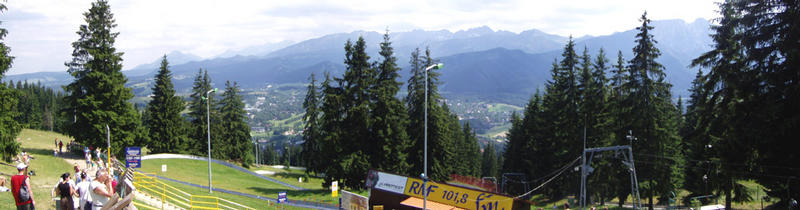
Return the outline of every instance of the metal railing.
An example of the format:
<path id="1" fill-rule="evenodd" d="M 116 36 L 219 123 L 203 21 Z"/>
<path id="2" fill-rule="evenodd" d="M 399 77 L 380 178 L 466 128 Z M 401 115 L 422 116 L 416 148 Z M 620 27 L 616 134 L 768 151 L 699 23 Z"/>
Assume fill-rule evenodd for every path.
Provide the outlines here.
<path id="1" fill-rule="evenodd" d="M 134 185 L 140 192 L 144 192 L 153 196 L 160 198 L 163 210 L 168 204 L 187 209 L 202 209 L 207 210 L 230 209 L 253 209 L 253 208 L 214 196 L 193 195 L 163 182 L 159 180 L 157 176 L 153 173 L 148 173 L 134 172 Z"/>
<path id="2" fill-rule="evenodd" d="M 190 194 L 157 180 L 155 174 L 135 172 L 134 179 L 134 186 L 138 188 L 142 192 L 144 192 L 160 199 L 161 203 L 161 208 L 164 209 L 168 204 L 183 208 L 189 209 L 191 208 L 190 199 L 189 200 Z"/>
<path id="3" fill-rule="evenodd" d="M 220 209 L 219 198 L 214 196 L 210 196 L 192 195 L 191 198 L 191 210 L 198 209 L 218 210 Z"/>

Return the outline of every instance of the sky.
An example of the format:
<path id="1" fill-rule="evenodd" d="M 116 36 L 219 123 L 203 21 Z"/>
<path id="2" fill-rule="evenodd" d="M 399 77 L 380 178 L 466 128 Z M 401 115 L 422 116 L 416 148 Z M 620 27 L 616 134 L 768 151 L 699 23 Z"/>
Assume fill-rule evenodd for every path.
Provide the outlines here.
<path id="1" fill-rule="evenodd" d="M 632 29 L 638 25 L 638 19 L 645 10 L 652 20 L 679 19 L 690 22 L 699 18 L 712 19 L 717 17 L 715 0 L 423 0 L 386 1 L 380 0 L 227 0 L 109 0 L 117 25 L 116 31 L 120 32 L 115 45 L 118 51 L 123 52 L 123 69 L 130 69 L 138 65 L 152 62 L 169 52 L 176 51 L 193 54 L 205 58 L 211 58 L 230 50 L 239 50 L 247 47 L 287 41 L 297 42 L 334 33 L 346 33 L 359 30 L 383 32 L 387 28 L 393 31 L 409 31 L 417 29 L 458 31 L 482 26 L 518 33 L 525 30 L 536 29 L 553 34 L 578 37 L 586 35 L 599 36 Z M 11 55 L 16 57 L 8 75 L 47 71 L 65 71 L 64 62 L 70 60 L 72 42 L 78 39 L 76 32 L 80 24 L 85 24 L 83 13 L 89 10 L 92 0 L 9 0 L 4 2 L 8 8 L 0 17 L 0 26 L 10 31 L 3 41 L 11 48 Z"/>

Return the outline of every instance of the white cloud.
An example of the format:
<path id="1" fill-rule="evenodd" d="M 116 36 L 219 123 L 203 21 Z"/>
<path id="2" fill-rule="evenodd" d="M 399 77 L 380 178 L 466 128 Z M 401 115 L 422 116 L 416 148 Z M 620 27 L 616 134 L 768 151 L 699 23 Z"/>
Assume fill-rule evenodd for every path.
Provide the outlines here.
<path id="1" fill-rule="evenodd" d="M 405 31 L 414 29 L 437 30 L 445 29 L 455 31 L 486 25 L 498 30 L 517 32 L 535 28 L 547 32 L 566 36 L 603 35 L 630 29 L 638 25 L 637 19 L 645 9 L 651 19 L 680 19 L 691 21 L 697 18 L 714 18 L 716 7 L 713 1 L 681 0 L 666 1 L 644 0 L 601 0 L 532 1 L 528 0 L 453 0 L 445 1 L 419 0 L 397 1 L 369 0 L 295 0 L 291 1 L 259 0 L 246 1 L 242 0 L 223 1 L 207 0 L 111 0 L 110 4 L 118 24 L 117 29 L 120 33 L 116 46 L 118 50 L 124 52 L 124 65 L 126 69 L 155 60 L 161 55 L 176 50 L 205 57 L 211 57 L 229 50 L 286 40 L 299 41 L 328 34 L 358 30 L 381 31 L 388 27 L 393 31 Z M 83 14 L 90 6 L 91 0 L 39 0 L 33 1 L 14 0 L 5 2 L 9 9 L 0 18 L 10 33 L 5 41 L 12 47 L 12 55 L 17 57 L 9 74 L 16 74 L 43 71 L 64 71 L 63 63 L 70 58 L 71 42 L 77 39 L 76 30 L 83 21 Z"/>

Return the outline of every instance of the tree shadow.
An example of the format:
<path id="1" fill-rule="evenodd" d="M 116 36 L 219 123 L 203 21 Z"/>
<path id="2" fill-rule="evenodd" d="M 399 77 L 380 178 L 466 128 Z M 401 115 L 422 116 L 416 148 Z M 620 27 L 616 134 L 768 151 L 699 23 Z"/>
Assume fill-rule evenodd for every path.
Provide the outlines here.
<path id="1" fill-rule="evenodd" d="M 300 177 L 302 177 L 305 175 L 301 174 L 294 173 L 288 172 L 278 172 L 271 176 L 274 176 L 284 178 L 289 178 L 296 179 Z"/>
<path id="2" fill-rule="evenodd" d="M 320 196 L 324 196 L 326 195 L 330 197 L 330 190 L 321 189 L 309 190 L 300 190 L 278 189 L 272 188 L 256 187 L 249 187 L 247 188 L 263 194 L 266 194 L 270 196 L 276 196 L 280 192 L 286 192 L 288 196 L 299 196 L 303 197 L 308 196 L 314 196 L 318 195 Z"/>
<path id="3" fill-rule="evenodd" d="M 303 190 L 297 190 L 281 189 L 258 187 L 249 187 L 248 189 L 254 190 L 260 194 L 265 195 L 268 197 L 277 197 L 279 192 L 286 192 L 288 200 L 305 200 L 301 198 L 304 198 L 308 202 L 314 202 L 329 203 L 334 201 L 334 198 L 331 197 L 331 191 L 325 189 Z"/>

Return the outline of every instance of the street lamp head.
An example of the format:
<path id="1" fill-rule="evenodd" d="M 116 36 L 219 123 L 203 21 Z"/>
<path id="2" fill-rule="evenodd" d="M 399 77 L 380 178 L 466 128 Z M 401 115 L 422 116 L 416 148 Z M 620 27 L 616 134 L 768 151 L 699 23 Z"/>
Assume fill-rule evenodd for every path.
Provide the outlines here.
<path id="1" fill-rule="evenodd" d="M 439 63 L 431 65 L 427 67 L 426 67 L 425 71 L 427 71 L 433 69 L 442 69 L 443 67 L 443 63 Z"/>
<path id="2" fill-rule="evenodd" d="M 217 92 L 217 90 L 219 89 L 215 88 L 213 89 L 212 89 L 206 92 L 206 94 L 208 94 L 212 92 Z"/>

